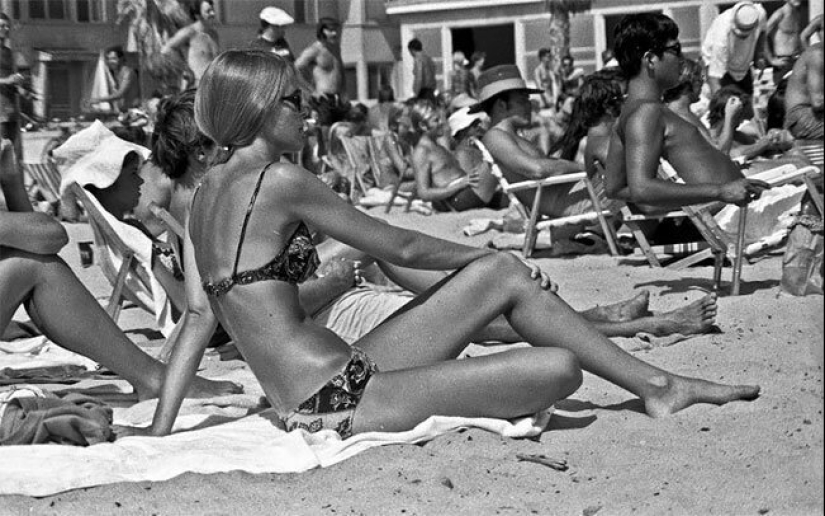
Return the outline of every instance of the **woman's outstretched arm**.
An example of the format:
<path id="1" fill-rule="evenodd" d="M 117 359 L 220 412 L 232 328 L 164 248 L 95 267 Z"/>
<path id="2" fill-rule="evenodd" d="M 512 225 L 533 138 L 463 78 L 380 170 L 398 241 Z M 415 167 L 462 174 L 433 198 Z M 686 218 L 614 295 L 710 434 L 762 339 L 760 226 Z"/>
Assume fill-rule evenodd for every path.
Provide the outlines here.
<path id="1" fill-rule="evenodd" d="M 281 207 L 287 206 L 297 219 L 302 220 L 327 235 L 381 260 L 405 267 L 435 270 L 454 270 L 465 266 L 473 261 L 497 251 L 467 246 L 391 225 L 374 218 L 344 202 L 316 177 L 296 166 L 285 164 L 277 168 L 278 181 L 265 181 L 265 188 L 272 189 L 267 196 L 260 196 Z"/>

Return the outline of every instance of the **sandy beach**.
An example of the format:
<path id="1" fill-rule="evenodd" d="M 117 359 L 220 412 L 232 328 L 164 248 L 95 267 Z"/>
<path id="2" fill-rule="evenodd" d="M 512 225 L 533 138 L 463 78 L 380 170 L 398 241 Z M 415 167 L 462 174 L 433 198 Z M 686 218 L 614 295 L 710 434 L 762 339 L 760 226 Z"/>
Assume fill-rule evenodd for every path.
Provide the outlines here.
<path id="1" fill-rule="evenodd" d="M 780 294 L 781 253 L 744 266 L 741 297 L 719 297 L 718 331 L 669 346 L 644 350 L 635 339 L 619 339 L 620 344 L 653 364 L 681 374 L 729 383 L 760 384 L 763 392 L 756 401 L 731 403 L 723 407 L 698 405 L 661 420 L 646 416 L 638 399 L 615 386 L 586 373 L 582 388 L 556 406 L 558 410 L 539 439 L 512 440 L 480 430 L 457 431 L 422 445 L 387 446 L 371 449 L 331 467 L 298 474 L 186 474 L 165 482 L 124 483 L 71 491 L 43 498 L 0 496 L 1 515 L 38 514 L 228 514 L 499 515 L 541 514 L 564 515 L 664 514 L 705 515 L 810 515 L 823 513 L 823 296 L 798 298 Z M 613 303 L 645 288 L 651 292 L 651 309 L 664 312 L 699 298 L 711 284 L 712 266 L 699 266 L 682 272 L 650 268 L 641 258 L 618 259 L 605 255 L 547 258 L 538 253 L 536 260 L 560 285 L 560 295 L 576 308 Z M 460 230 L 471 219 L 494 215 L 485 210 L 424 216 L 397 209 L 387 216 L 390 222 L 468 244 L 483 245 L 494 233 L 465 237 Z M 95 295 L 104 299 L 112 289 L 97 266 L 81 268 L 76 242 L 92 239 L 86 224 L 69 224 L 71 242 L 61 254 Z M 156 338 L 151 315 L 131 306 L 123 311 L 119 322 L 133 340 L 148 346 Z M 570 469 L 564 472 L 516 459 L 519 452 L 566 459 Z M 206 377 L 217 374 L 228 365 L 212 353 L 204 360 Z M 472 347 L 469 355 L 493 352 L 499 348 Z"/>

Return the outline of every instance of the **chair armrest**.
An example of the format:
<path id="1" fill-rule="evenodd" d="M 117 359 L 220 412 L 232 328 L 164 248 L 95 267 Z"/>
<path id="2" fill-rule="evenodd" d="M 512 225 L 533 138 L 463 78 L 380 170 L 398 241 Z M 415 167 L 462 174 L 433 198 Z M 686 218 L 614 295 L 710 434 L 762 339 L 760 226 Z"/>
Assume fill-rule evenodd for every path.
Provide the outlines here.
<path id="1" fill-rule="evenodd" d="M 577 182 L 587 178 L 586 172 L 575 173 L 567 174 L 541 179 L 517 182 L 509 185 L 508 191 L 512 192 L 533 189 L 543 187 Z"/>

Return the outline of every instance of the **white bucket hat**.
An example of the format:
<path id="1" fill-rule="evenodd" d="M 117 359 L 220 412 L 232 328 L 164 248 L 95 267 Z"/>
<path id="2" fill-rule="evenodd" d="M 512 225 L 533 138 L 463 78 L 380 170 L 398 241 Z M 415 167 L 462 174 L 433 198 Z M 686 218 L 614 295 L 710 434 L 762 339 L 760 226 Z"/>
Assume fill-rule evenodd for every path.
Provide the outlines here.
<path id="1" fill-rule="evenodd" d="M 149 149 L 139 145 L 131 143 L 113 135 L 102 140 L 95 148 L 79 159 L 64 173 L 61 182 L 60 190 L 61 196 L 71 183 L 76 183 L 82 186 L 92 185 L 101 189 L 107 188 L 115 182 L 120 174 L 124 160 L 129 153 L 136 151 L 143 160 L 147 159 L 151 153 Z"/>
<path id="2" fill-rule="evenodd" d="M 449 117 L 448 122 L 450 127 L 451 135 L 454 137 L 458 132 L 471 126 L 475 121 L 485 121 L 489 119 L 486 113 L 469 113 L 470 107 L 464 107 L 456 111 Z"/>

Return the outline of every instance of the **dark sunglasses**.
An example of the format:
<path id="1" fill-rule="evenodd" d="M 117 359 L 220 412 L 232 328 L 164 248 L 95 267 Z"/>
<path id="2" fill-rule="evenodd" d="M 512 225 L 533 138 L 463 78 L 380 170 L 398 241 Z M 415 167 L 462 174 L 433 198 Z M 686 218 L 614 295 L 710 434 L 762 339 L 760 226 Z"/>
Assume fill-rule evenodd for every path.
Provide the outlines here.
<path id="1" fill-rule="evenodd" d="M 662 52 L 670 52 L 677 57 L 682 57 L 682 47 L 680 42 L 675 42 L 675 43 L 662 47 Z"/>
<path id="2" fill-rule="evenodd" d="M 297 89 L 289 95 L 282 96 L 281 101 L 289 104 L 295 111 L 300 112 L 302 111 L 302 107 L 303 95 L 301 90 Z"/>

